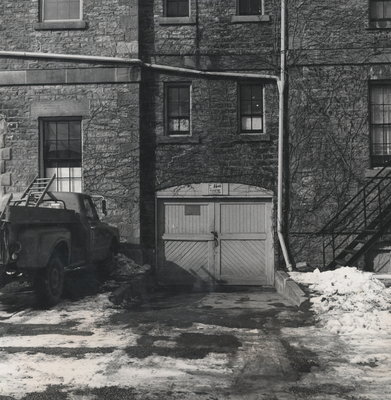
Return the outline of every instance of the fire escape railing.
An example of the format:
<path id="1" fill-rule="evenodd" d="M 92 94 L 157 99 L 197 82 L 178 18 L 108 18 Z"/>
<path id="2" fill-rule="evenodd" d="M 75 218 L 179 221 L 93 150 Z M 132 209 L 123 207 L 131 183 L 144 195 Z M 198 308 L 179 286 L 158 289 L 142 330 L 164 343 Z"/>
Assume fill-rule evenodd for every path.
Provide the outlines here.
<path id="1" fill-rule="evenodd" d="M 387 166 L 381 169 L 375 176 L 371 177 L 364 187 L 351 199 L 344 206 L 319 232 L 323 237 L 323 268 L 328 269 L 332 269 L 338 265 L 347 265 L 354 262 L 372 246 L 377 239 L 391 223 L 391 169 Z M 352 255 L 349 260 L 344 259 L 348 253 Z"/>

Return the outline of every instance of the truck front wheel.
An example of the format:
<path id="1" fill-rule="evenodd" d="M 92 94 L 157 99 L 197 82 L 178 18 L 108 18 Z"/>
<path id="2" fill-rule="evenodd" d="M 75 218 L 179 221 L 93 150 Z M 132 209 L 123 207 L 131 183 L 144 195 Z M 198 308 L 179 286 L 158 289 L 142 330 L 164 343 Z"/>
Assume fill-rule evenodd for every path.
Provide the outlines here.
<path id="1" fill-rule="evenodd" d="M 54 254 L 50 259 L 47 266 L 36 274 L 35 281 L 35 293 L 40 304 L 48 307 L 56 305 L 60 300 L 63 292 L 64 280 L 64 264 L 61 258 L 58 254 Z"/>

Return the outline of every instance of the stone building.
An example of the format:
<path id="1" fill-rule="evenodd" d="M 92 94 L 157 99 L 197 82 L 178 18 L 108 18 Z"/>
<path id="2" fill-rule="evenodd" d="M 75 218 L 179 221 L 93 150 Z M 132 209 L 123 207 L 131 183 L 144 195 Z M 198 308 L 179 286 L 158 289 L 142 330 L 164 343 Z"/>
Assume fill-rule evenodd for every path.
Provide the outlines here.
<path id="1" fill-rule="evenodd" d="M 1 30 L 0 41 L 1 186 L 3 193 L 22 190 L 35 175 L 48 176 L 55 172 L 57 189 L 103 194 L 108 199 L 108 221 L 119 226 L 123 242 L 142 250 L 145 260 L 154 263 L 161 279 L 179 283 L 272 284 L 279 259 L 275 229 L 278 129 L 278 92 L 275 77 L 279 75 L 280 2 L 275 0 L 17 0 L 3 0 L 0 5 Z M 389 70 L 387 50 L 388 42 L 388 1 L 370 0 L 353 0 L 347 3 L 291 0 L 289 4 L 288 56 L 289 64 L 289 166 L 286 170 L 286 219 L 289 224 L 292 255 L 298 260 L 319 261 L 319 237 L 314 235 L 363 183 L 366 176 L 388 159 L 387 118 L 381 120 L 375 104 L 387 107 Z M 215 71 L 216 75 L 199 75 L 197 71 Z"/>
<path id="2" fill-rule="evenodd" d="M 301 1 L 291 0 L 289 8 L 289 65 L 290 103 L 289 108 L 290 158 L 290 217 L 291 247 L 297 261 L 309 261 L 313 264 L 321 264 L 322 238 L 312 234 L 319 231 L 357 192 L 361 196 L 352 203 L 356 210 L 354 231 L 362 232 L 365 221 L 364 202 L 370 202 L 378 192 L 373 176 L 390 161 L 391 138 L 390 133 L 391 75 L 390 60 L 391 38 L 391 1 L 368 0 L 341 1 Z M 364 261 L 369 268 L 375 259 L 380 257 L 384 261 L 375 261 L 375 269 L 391 272 L 386 237 L 377 238 L 378 249 Z M 383 210 L 389 205 L 384 179 L 381 184 L 380 201 Z M 379 218 L 387 223 L 387 215 L 383 213 Z M 365 193 L 360 191 L 365 185 L 369 185 Z M 352 252 L 358 249 L 353 246 Z"/>

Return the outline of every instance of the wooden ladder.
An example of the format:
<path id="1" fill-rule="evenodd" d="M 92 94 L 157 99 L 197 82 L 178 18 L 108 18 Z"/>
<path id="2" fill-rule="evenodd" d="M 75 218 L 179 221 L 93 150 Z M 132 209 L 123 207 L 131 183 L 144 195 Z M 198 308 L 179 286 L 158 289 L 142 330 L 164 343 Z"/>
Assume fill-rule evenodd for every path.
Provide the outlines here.
<path id="1" fill-rule="evenodd" d="M 37 175 L 27 188 L 22 195 L 18 203 L 22 203 L 25 206 L 34 207 L 38 207 L 38 206 L 44 197 L 56 177 L 55 173 L 51 178 L 39 178 Z"/>

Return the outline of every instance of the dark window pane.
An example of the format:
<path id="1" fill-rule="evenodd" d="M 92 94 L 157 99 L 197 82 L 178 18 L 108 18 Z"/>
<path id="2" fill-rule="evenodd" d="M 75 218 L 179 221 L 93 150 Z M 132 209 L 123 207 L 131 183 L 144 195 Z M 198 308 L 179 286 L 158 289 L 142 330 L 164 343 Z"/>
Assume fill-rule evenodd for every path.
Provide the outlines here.
<path id="1" fill-rule="evenodd" d="M 70 121 L 69 124 L 69 135 L 70 139 L 80 139 L 81 135 L 81 126 L 80 121 Z"/>
<path id="2" fill-rule="evenodd" d="M 171 103 L 175 101 L 178 101 L 179 95 L 179 88 L 171 87 L 169 87 L 168 90 L 168 99 L 169 103 Z"/>
<path id="3" fill-rule="evenodd" d="M 238 0 L 239 2 L 239 14 L 242 15 L 258 15 L 262 14 L 262 0 Z"/>
<path id="4" fill-rule="evenodd" d="M 70 158 L 74 159 L 77 158 L 81 159 L 81 142 L 78 140 L 71 140 L 69 143 L 69 150 Z"/>
<path id="5" fill-rule="evenodd" d="M 172 102 L 169 104 L 169 108 L 168 115 L 171 117 L 179 116 L 180 115 L 179 104 L 179 103 L 175 101 L 176 102 Z"/>
<path id="6" fill-rule="evenodd" d="M 258 102 L 252 102 L 252 109 L 251 111 L 252 115 L 262 115 L 263 111 L 262 109 L 262 105 L 261 103 L 257 101 Z"/>
<path id="7" fill-rule="evenodd" d="M 251 100 L 251 86 L 247 85 L 242 85 L 241 88 L 240 92 L 241 94 L 241 99 L 244 100 Z"/>
<path id="8" fill-rule="evenodd" d="M 165 15 L 168 17 L 185 17 L 189 16 L 189 0 L 166 0 L 166 6 Z"/>
<path id="9" fill-rule="evenodd" d="M 47 136 L 47 140 L 56 140 L 56 123 L 54 122 L 48 122 L 46 128 Z"/>
<path id="10" fill-rule="evenodd" d="M 189 102 L 190 98 L 189 88 L 187 87 L 183 87 L 179 89 L 179 97 L 181 102 Z"/>
<path id="11" fill-rule="evenodd" d="M 376 20 L 391 19 L 391 1 L 389 0 L 371 0 L 370 3 L 370 15 L 371 19 Z"/>
<path id="12" fill-rule="evenodd" d="M 185 1 L 183 1 L 179 2 L 178 9 L 178 17 L 185 17 L 189 16 L 189 1 L 187 0 Z"/>
<path id="13" fill-rule="evenodd" d="M 69 123 L 67 122 L 59 122 L 57 125 L 57 140 L 61 141 L 68 140 L 69 134 L 68 136 Z"/>
<path id="14" fill-rule="evenodd" d="M 190 103 L 188 102 L 181 102 L 179 105 L 179 115 L 182 116 L 189 116 L 190 114 Z"/>

